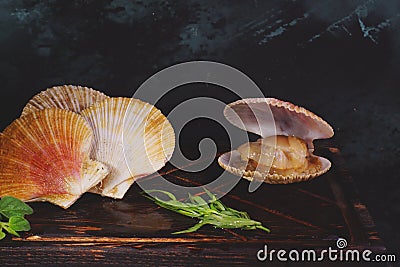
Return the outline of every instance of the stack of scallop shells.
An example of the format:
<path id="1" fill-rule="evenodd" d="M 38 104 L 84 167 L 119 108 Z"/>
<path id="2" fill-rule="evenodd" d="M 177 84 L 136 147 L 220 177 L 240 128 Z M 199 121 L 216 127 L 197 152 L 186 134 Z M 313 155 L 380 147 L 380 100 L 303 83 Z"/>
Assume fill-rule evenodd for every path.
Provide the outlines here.
<path id="1" fill-rule="evenodd" d="M 136 179 L 149 175 L 162 168 L 171 157 L 175 146 L 175 138 L 173 128 L 165 116 L 154 106 L 137 99 L 120 97 L 114 98 L 87 87 L 66 85 L 50 88 L 36 95 L 27 103 L 20 117 L 10 124 L 0 135 L 0 196 L 13 196 L 25 201 L 47 201 L 67 209 L 86 191 L 117 199 L 122 198 Z"/>

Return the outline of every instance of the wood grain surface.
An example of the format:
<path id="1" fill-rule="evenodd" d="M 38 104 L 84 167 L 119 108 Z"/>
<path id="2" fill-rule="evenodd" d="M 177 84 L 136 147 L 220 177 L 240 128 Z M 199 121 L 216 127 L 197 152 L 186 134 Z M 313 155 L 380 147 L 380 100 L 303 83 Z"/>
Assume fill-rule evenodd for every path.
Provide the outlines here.
<path id="1" fill-rule="evenodd" d="M 349 249 L 368 249 L 378 252 L 386 251 L 383 242 L 379 237 L 367 209 L 359 199 L 349 174 L 343 169 L 339 150 L 331 147 L 321 149 L 318 153 L 325 155 L 333 161 L 333 168 L 326 174 L 312 181 L 288 185 L 270 185 L 264 184 L 254 193 L 248 193 L 248 182 L 243 178 L 230 193 L 223 197 L 222 201 L 235 209 L 247 211 L 252 218 L 260 221 L 271 230 L 269 234 L 260 230 L 253 231 L 218 229 L 209 226 L 205 226 L 195 233 L 172 236 L 172 232 L 185 229 L 195 224 L 196 220 L 160 208 L 140 194 L 141 190 L 136 184 L 131 188 L 123 200 L 114 200 L 87 193 L 67 211 L 47 203 L 31 203 L 35 213 L 29 217 L 33 229 L 19 238 L 7 238 L 0 243 L 0 265 L 85 265 L 210 265 L 230 265 L 268 264 L 257 260 L 256 253 L 267 244 L 270 249 L 312 249 L 320 250 L 335 246 L 337 238 L 341 237 L 347 240 Z M 168 165 L 161 172 L 170 181 L 188 186 L 192 186 L 206 183 L 210 175 L 221 172 L 221 168 L 214 162 L 210 167 L 200 173 L 188 173 Z"/>

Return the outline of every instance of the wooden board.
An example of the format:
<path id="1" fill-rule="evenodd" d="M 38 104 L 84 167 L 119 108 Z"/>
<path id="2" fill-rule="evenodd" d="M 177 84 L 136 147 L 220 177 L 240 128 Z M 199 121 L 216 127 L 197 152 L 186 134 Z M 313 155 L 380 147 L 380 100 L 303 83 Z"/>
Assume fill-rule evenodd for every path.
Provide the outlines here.
<path id="1" fill-rule="evenodd" d="M 31 203 L 35 213 L 29 217 L 32 228 L 30 232 L 22 234 L 21 238 L 8 238 L 0 242 L 0 265 L 20 265 L 26 263 L 33 265 L 54 265 L 79 264 L 102 265 L 110 264 L 127 265 L 198 265 L 217 264 L 236 265 L 260 263 L 255 254 L 267 244 L 270 249 L 302 249 L 311 248 L 319 250 L 334 246 L 338 237 L 346 238 L 349 244 L 347 248 L 368 249 L 379 252 L 385 251 L 382 241 L 378 236 L 367 209 L 359 200 L 351 178 L 343 169 L 338 148 L 326 148 L 319 151 L 333 161 L 333 168 L 326 174 L 310 182 L 287 185 L 264 185 L 253 193 L 248 193 L 248 182 L 242 179 L 238 184 L 222 201 L 231 207 L 248 212 L 252 218 L 262 222 L 273 231 L 269 234 L 259 230 L 254 231 L 236 230 L 222 230 L 206 226 L 194 234 L 172 235 L 172 232 L 185 229 L 195 224 L 196 220 L 159 208 L 140 194 L 141 190 L 137 185 L 133 186 L 123 200 L 118 201 L 87 193 L 69 209 L 64 210 L 47 203 Z M 214 162 L 208 169 L 199 173 L 188 173 L 167 165 L 161 172 L 171 181 L 191 186 L 205 183 L 208 178 L 222 169 Z"/>

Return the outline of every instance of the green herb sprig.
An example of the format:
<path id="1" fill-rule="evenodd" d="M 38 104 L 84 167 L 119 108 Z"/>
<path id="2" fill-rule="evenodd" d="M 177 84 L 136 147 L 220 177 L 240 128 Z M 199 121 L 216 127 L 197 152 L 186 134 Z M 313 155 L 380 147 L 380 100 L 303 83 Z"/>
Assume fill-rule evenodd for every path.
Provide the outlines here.
<path id="1" fill-rule="evenodd" d="M 157 197 L 146 195 L 146 197 L 150 199 L 160 206 L 167 209 L 189 217 L 196 218 L 200 220 L 197 224 L 190 228 L 182 231 L 175 232 L 172 234 L 179 234 L 188 233 L 196 231 L 206 224 L 210 224 L 217 228 L 238 228 L 246 230 L 252 230 L 259 229 L 270 233 L 269 229 L 263 226 L 261 222 L 252 220 L 246 212 L 236 210 L 228 207 L 218 200 L 215 195 L 206 190 L 205 191 L 211 199 L 208 204 L 202 197 L 189 195 L 188 201 L 184 202 L 177 200 L 175 196 L 169 192 L 161 190 L 149 190 L 144 193 L 161 193 L 167 196 L 170 200 L 163 200 Z"/>
<path id="2" fill-rule="evenodd" d="M 0 240 L 5 239 L 6 234 L 3 229 L 10 234 L 20 237 L 17 232 L 22 231 L 30 231 L 30 224 L 24 217 L 25 215 L 29 215 L 33 213 L 33 209 L 22 201 L 16 198 L 8 196 L 4 196 L 0 201 Z M 8 221 L 1 221 L 4 219 L 8 219 Z"/>

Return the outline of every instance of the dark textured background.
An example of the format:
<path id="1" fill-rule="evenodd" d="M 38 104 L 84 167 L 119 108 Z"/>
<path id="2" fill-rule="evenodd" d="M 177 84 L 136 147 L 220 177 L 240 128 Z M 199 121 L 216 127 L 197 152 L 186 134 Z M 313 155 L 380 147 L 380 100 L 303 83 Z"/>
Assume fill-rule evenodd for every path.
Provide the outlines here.
<path id="1" fill-rule="evenodd" d="M 396 0 L 379 1 L 367 0 L 336 1 L 332 0 L 280 1 L 159 1 L 89 0 L 55 1 L 1 0 L 0 5 L 0 78 L 2 94 L 0 101 L 1 129 L 18 117 L 27 100 L 37 92 L 54 85 L 75 84 L 90 86 L 111 95 L 131 96 L 137 87 L 152 74 L 175 63 L 193 60 L 212 60 L 228 64 L 243 71 L 255 81 L 267 96 L 272 96 L 304 106 L 320 115 L 333 125 L 335 130 L 334 141 L 340 149 L 361 193 L 390 251 L 397 252 L 400 245 L 398 226 L 400 222 L 400 159 L 399 137 L 400 107 L 399 87 L 400 83 L 400 2 Z M 216 92 L 205 86 L 187 86 L 182 89 L 185 97 L 211 95 Z M 223 100 L 227 103 L 235 99 L 227 95 Z M 169 109 L 167 103 L 164 112 Z"/>

